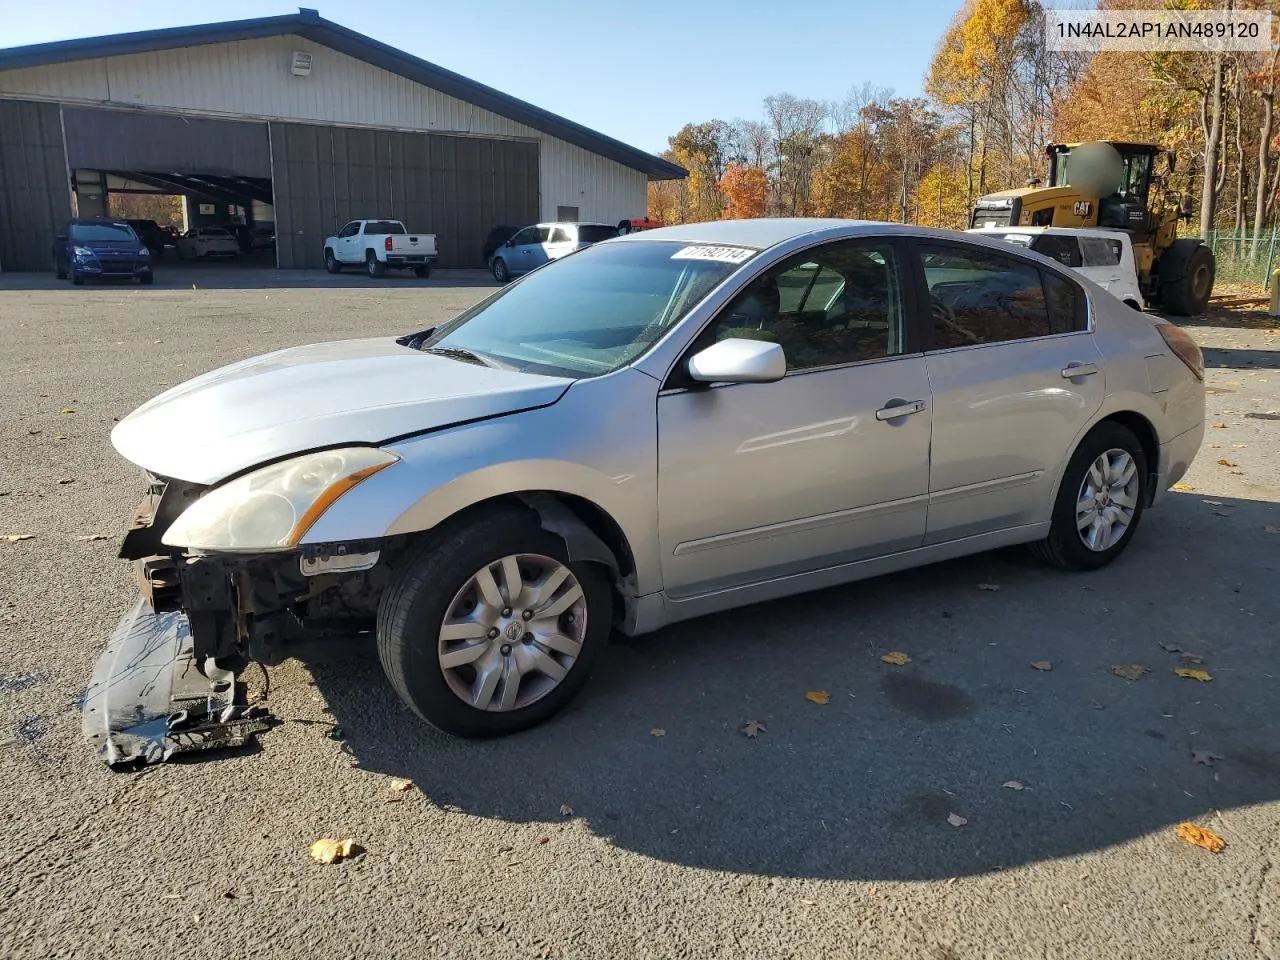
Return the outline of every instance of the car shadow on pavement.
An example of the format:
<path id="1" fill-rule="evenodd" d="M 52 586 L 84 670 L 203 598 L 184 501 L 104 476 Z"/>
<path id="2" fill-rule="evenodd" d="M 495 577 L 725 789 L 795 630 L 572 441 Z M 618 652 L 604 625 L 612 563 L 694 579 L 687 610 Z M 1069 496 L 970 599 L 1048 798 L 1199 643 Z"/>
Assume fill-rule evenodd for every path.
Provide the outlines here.
<path id="1" fill-rule="evenodd" d="M 307 660 L 352 755 L 363 769 L 412 779 L 430 801 L 468 814 L 518 823 L 579 818 L 615 846 L 670 862 L 721 871 L 837 879 L 938 880 L 1091 851 L 1221 810 L 1280 799 L 1280 726 L 1275 631 L 1280 605 L 1274 584 L 1280 557 L 1280 503 L 1175 493 L 1145 518 L 1134 544 L 1112 567 L 1088 575 L 1040 568 L 1019 550 L 989 554 L 687 622 L 641 638 L 616 637 L 582 696 L 562 716 L 528 733 L 493 741 L 462 741 L 437 733 L 402 706 L 384 680 L 372 644 L 333 645 Z M 1136 681 L 1113 673 L 1115 666 L 1145 668 Z M 1204 671 L 1209 680 L 1179 677 L 1177 669 Z M 908 655 L 905 666 L 883 661 L 891 651 Z M 752 719 L 763 726 L 754 738 L 741 730 Z"/>
<path id="2" fill-rule="evenodd" d="M 1280 369 L 1280 352 L 1271 350 L 1227 348 L 1207 348 L 1201 348 L 1206 367 L 1232 370 L 1261 369 Z"/>

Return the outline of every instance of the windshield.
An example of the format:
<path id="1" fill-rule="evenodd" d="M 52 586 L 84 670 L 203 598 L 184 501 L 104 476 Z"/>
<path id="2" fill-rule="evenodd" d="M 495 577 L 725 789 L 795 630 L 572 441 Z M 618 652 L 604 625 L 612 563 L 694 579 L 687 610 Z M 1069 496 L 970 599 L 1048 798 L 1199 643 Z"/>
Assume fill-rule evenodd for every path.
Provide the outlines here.
<path id="1" fill-rule="evenodd" d="M 496 296 L 437 329 L 422 345 L 423 349 L 463 350 L 519 371 L 578 378 L 598 376 L 619 369 L 640 356 L 722 281 L 758 252 L 748 248 L 637 241 L 593 246 L 544 266 Z"/>
<path id="2" fill-rule="evenodd" d="M 103 241 L 136 242 L 136 237 L 131 228 L 123 224 L 91 224 L 77 223 L 70 226 L 69 235 L 70 239 L 78 241 Z"/>
<path id="3" fill-rule="evenodd" d="M 616 226 L 584 224 L 578 226 L 578 241 L 585 243 L 594 243 L 617 237 L 619 233 Z"/>
<path id="4" fill-rule="evenodd" d="M 406 231 L 402 223 L 395 221 L 367 221 L 364 231 L 366 235 L 404 235 Z"/>

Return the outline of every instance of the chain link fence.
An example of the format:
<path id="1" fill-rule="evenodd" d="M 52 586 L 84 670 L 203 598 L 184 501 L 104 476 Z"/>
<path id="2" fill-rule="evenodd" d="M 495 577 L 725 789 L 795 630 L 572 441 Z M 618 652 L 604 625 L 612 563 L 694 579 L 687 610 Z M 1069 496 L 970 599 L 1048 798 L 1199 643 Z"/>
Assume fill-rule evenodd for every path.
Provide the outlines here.
<path id="1" fill-rule="evenodd" d="M 1216 262 L 1215 284 L 1251 284 L 1269 287 L 1271 275 L 1276 260 L 1278 231 L 1274 229 L 1255 234 L 1251 231 L 1234 232 L 1222 231 L 1211 231 L 1205 241 L 1214 254 Z"/>

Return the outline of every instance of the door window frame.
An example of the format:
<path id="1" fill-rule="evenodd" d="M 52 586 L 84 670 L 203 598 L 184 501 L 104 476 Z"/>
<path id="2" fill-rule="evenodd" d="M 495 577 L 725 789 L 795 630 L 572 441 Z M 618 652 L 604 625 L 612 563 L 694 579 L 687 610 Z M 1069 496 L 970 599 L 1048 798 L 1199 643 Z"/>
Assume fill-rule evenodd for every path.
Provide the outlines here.
<path id="1" fill-rule="evenodd" d="M 994 249 L 981 245 L 947 237 L 914 236 L 907 239 L 910 254 L 907 269 L 912 272 L 917 301 L 923 308 L 923 329 L 920 333 L 923 353 L 936 355 L 1005 346 L 1013 344 L 1092 334 L 1094 330 L 1093 304 L 1087 290 L 1073 275 L 1069 268 L 1049 267 L 1021 256 L 1014 244 L 1012 250 Z M 1048 307 L 1048 293 L 1044 288 L 1043 274 L 1050 271 L 1073 285 L 1077 291 L 1077 311 L 1083 311 L 1084 324 L 1081 329 L 1059 333 L 1048 332 L 1044 335 L 983 343 L 944 347 L 935 346 L 928 280 L 924 270 L 922 247 L 940 245 L 948 245 L 965 250 L 1013 259 L 1040 271 L 1042 292 L 1046 306 L 1046 324 L 1049 324 Z"/>
<path id="2" fill-rule="evenodd" d="M 664 378 L 659 394 L 696 390 L 732 388 L 751 384 L 725 383 L 714 384 L 692 380 L 687 371 L 688 362 L 694 355 L 712 344 L 716 326 L 750 285 L 771 272 L 784 272 L 814 257 L 822 248 L 845 244 L 884 245 L 890 247 L 897 261 L 896 278 L 903 317 L 903 351 L 894 355 L 786 371 L 784 379 L 919 356 L 925 352 L 932 331 L 928 316 L 920 312 L 920 289 L 912 274 L 913 263 L 919 259 L 909 246 L 907 236 L 888 234 L 862 234 L 816 242 L 760 267 L 741 280 L 731 297 L 694 334 Z"/>

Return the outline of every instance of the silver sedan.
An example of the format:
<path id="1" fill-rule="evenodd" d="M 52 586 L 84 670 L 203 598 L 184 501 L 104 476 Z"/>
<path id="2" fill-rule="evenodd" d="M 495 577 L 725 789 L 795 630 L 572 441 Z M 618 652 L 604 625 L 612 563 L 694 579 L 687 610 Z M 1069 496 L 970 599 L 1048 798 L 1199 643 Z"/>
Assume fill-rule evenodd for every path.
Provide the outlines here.
<path id="1" fill-rule="evenodd" d="M 1052 260 L 977 236 L 894 225 L 829 220 L 765 219 L 663 228 L 603 242 L 536 270 L 440 327 L 401 337 L 312 345 L 247 360 L 170 389 L 123 420 L 112 433 L 117 450 L 145 471 L 150 487 L 121 554 L 139 564 L 143 596 L 111 639 L 86 698 L 85 728 L 108 763 L 243 741 L 260 719 L 243 699 L 239 674 L 251 661 L 278 662 L 316 619 L 372 630 L 391 685 L 424 720 L 464 737 L 511 733 L 551 717 L 581 689 L 613 630 L 637 635 L 686 618 L 1018 543 L 1065 570 L 1096 570 L 1127 549 L 1147 508 L 1184 474 L 1203 440 L 1203 357 L 1181 328 L 1136 311 Z"/>

